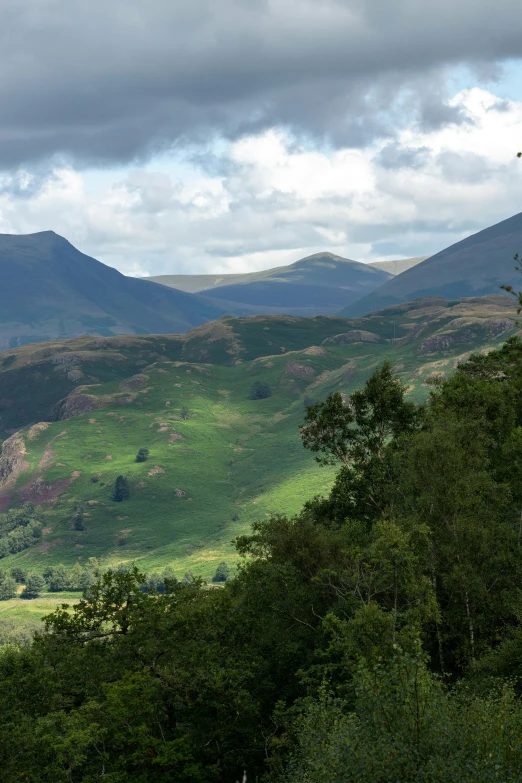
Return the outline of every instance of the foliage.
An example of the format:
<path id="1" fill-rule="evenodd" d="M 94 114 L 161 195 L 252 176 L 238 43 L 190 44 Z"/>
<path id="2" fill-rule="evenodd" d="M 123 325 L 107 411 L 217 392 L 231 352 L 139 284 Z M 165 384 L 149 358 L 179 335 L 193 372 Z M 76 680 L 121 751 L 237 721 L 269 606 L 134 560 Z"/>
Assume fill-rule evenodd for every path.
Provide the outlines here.
<path id="1" fill-rule="evenodd" d="M 43 525 L 32 504 L 27 502 L 22 508 L 9 510 L 5 513 L 0 515 L 0 558 L 22 551 L 38 542 L 41 538 Z"/>
<path id="2" fill-rule="evenodd" d="M 212 580 L 215 583 L 226 582 L 229 577 L 230 573 L 230 569 L 228 565 L 224 560 L 218 566 Z"/>
<path id="3" fill-rule="evenodd" d="M 522 750 L 520 744 L 520 727 L 522 707 L 508 686 L 476 699 L 464 688 L 449 691 L 429 672 L 421 654 L 411 655 L 397 649 L 388 662 L 378 662 L 372 668 L 362 661 L 354 677 L 356 697 L 353 711 L 346 712 L 341 702 L 322 688 L 317 699 L 304 702 L 303 711 L 297 721 L 298 744 L 289 773 L 285 777 L 286 783 L 317 783 L 337 779 L 347 783 L 393 783 L 397 781 L 430 781 L 434 783 L 489 783 L 493 780 L 521 781 Z"/>
<path id="4" fill-rule="evenodd" d="M 30 574 L 28 575 L 23 593 L 23 598 L 37 598 L 44 589 L 45 585 L 45 581 L 40 575 L 35 573 L 36 574 Z"/>
<path id="5" fill-rule="evenodd" d="M 270 385 L 264 381 L 256 380 L 251 384 L 250 390 L 249 399 L 253 400 L 257 400 L 266 399 L 272 396 L 272 391 Z"/>
<path id="6" fill-rule="evenodd" d="M 59 781 L 104 779 L 137 783 L 168 779 L 206 783 L 227 783 L 243 775 L 269 783 L 432 781 L 438 783 L 522 780 L 521 630 L 522 506 L 522 343 L 511 340 L 499 352 L 469 358 L 450 378 L 435 385 L 425 405 L 413 405 L 389 364 L 375 369 L 362 389 L 344 398 L 333 394 L 307 411 L 302 440 L 323 461 L 340 460 L 340 470 L 331 494 L 306 503 L 299 515 L 260 516 L 250 533 L 235 540 L 243 565 L 217 589 L 210 589 L 189 570 L 178 584 L 172 571 L 143 574 L 127 562 L 101 575 L 96 567 L 47 567 L 44 575 L 49 584 L 78 583 L 86 570 L 93 578 L 76 606 L 63 605 L 50 614 L 31 647 L 6 648 L 0 656 L 1 766 L 7 780 Z"/>
<path id="7" fill-rule="evenodd" d="M 140 463 L 147 461 L 149 457 L 149 449 L 147 448 L 140 448 L 135 459 L 135 462 Z"/>
<path id="8" fill-rule="evenodd" d="M 8 600 L 12 598 L 16 595 L 17 588 L 17 584 L 14 578 L 10 575 L 4 571 L 0 571 L 0 600 Z"/>
<path id="9" fill-rule="evenodd" d="M 122 475 L 119 475 L 115 481 L 113 494 L 112 499 L 116 502 L 122 502 L 128 500 L 130 497 L 130 489 L 128 479 Z"/>

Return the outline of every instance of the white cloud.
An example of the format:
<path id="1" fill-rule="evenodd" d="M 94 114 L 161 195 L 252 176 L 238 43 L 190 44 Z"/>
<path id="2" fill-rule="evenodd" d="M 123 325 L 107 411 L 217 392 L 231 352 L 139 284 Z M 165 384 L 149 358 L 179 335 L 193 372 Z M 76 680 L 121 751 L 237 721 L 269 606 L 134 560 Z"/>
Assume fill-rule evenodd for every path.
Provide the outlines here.
<path id="1" fill-rule="evenodd" d="M 279 129 L 218 146 L 207 169 L 163 158 L 144 167 L 129 172 L 107 171 L 102 177 L 58 167 L 36 182 L 24 171 L 0 184 L 0 231 L 24 233 L 53 228 L 83 250 L 131 275 L 183 272 L 246 271 L 287 263 L 324 248 L 362 261 L 434 252 L 474 231 L 522 210 L 522 167 L 514 156 L 521 146 L 522 101 L 507 102 L 483 88 L 460 91 L 450 103 L 470 121 L 425 132 L 414 126 L 401 131 L 393 142 L 383 141 L 361 149 L 325 149 L 303 145 Z"/>

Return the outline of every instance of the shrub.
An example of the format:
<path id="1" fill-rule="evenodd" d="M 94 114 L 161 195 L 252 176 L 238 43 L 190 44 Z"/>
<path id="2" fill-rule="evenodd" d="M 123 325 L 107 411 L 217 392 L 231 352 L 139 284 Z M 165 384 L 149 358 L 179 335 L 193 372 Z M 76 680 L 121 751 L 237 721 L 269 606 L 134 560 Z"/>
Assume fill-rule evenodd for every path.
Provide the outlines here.
<path id="1" fill-rule="evenodd" d="M 149 456 L 149 449 L 147 448 L 140 448 L 135 459 L 135 462 L 140 463 L 147 461 L 147 460 Z"/>
<path id="2" fill-rule="evenodd" d="M 4 572 L 0 572 L 0 600 L 8 600 L 16 596 L 17 585 L 13 577 Z"/>
<path id="3" fill-rule="evenodd" d="M 253 400 L 257 400 L 269 398 L 272 394 L 271 388 L 269 384 L 265 382 L 257 380 L 251 386 L 250 392 L 249 399 Z"/>
<path id="4" fill-rule="evenodd" d="M 30 574 L 27 579 L 26 585 L 23 594 L 22 594 L 24 598 L 37 598 L 44 588 L 45 584 L 43 577 L 38 574 Z"/>
<path id="5" fill-rule="evenodd" d="M 122 502 L 128 500 L 130 497 L 130 490 L 128 481 L 123 475 L 119 475 L 115 481 L 113 496 L 113 500 L 117 502 Z"/>
<path id="6" fill-rule="evenodd" d="M 229 567 L 225 561 L 222 561 L 218 566 L 212 580 L 213 583 L 219 583 L 226 582 L 229 576 L 230 571 Z"/>

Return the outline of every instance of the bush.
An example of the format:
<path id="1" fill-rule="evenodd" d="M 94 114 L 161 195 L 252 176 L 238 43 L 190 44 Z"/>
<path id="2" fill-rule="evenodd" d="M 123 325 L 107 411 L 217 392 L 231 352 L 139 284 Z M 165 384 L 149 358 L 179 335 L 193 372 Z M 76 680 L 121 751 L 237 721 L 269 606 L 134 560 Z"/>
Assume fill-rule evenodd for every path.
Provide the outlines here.
<path id="1" fill-rule="evenodd" d="M 222 561 L 218 566 L 212 580 L 213 583 L 219 583 L 226 582 L 229 576 L 230 572 L 229 567 L 225 561 Z"/>
<path id="2" fill-rule="evenodd" d="M 122 474 L 116 478 L 114 488 L 113 497 L 112 499 L 116 502 L 122 502 L 128 500 L 130 497 L 130 490 L 128 481 Z"/>
<path id="3" fill-rule="evenodd" d="M 13 567 L 10 572 L 11 576 L 17 583 L 21 584 L 25 584 L 27 577 L 27 571 L 26 571 L 20 567 Z"/>
<path id="4" fill-rule="evenodd" d="M 261 381 L 255 381 L 252 385 L 250 391 L 249 399 L 254 400 L 266 399 L 272 396 L 272 391 L 270 386 L 268 383 Z"/>
<path id="5" fill-rule="evenodd" d="M 148 460 L 149 454 L 149 449 L 147 448 L 140 448 L 135 459 L 135 462 L 140 463 L 142 463 Z"/>
<path id="6" fill-rule="evenodd" d="M 22 595 L 25 598 L 31 599 L 32 598 L 37 598 L 44 588 L 45 584 L 43 577 L 38 574 L 30 574 L 27 579 L 26 585 Z"/>
<path id="7" fill-rule="evenodd" d="M 14 578 L 4 572 L 0 572 L 0 600 L 8 600 L 16 596 L 17 586 Z"/>
<path id="8" fill-rule="evenodd" d="M 49 590 L 52 592 L 60 592 L 69 589 L 70 580 L 68 572 L 63 564 L 59 564 L 57 567 L 52 568 L 48 578 Z"/>
<path id="9" fill-rule="evenodd" d="M 421 655 L 408 655 L 398 650 L 393 660 L 370 667 L 361 662 L 355 677 L 355 702 L 353 712 L 340 699 L 336 699 L 323 688 L 317 700 L 309 700 L 295 726 L 298 747 L 284 783 L 321 783 L 332 780 L 363 783 L 389 783 L 393 781 L 430 781 L 434 783 L 488 783 L 493 780 L 518 781 L 522 757 L 520 738 L 521 705 L 508 686 L 482 697 L 475 697 L 463 687 L 450 692 L 428 671 Z"/>

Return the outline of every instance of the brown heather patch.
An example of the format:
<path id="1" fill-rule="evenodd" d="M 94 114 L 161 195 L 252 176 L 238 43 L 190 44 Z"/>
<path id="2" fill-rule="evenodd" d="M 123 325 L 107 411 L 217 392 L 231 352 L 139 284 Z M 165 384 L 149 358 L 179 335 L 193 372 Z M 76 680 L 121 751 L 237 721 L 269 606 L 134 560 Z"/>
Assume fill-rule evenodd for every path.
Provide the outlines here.
<path id="1" fill-rule="evenodd" d="M 159 466 L 156 465 L 148 471 L 148 475 L 151 476 L 159 474 L 163 474 L 166 472 L 165 469 Z"/>
<path id="2" fill-rule="evenodd" d="M 294 361 L 291 361 L 286 364 L 285 373 L 287 375 L 293 375 L 298 378 L 303 379 L 314 377 L 316 374 L 315 370 L 311 367 L 306 365 L 300 364 Z"/>
<path id="3" fill-rule="evenodd" d="M 61 479 L 47 485 L 39 473 L 33 480 L 19 490 L 18 495 L 23 502 L 30 502 L 36 505 L 44 503 L 52 506 L 58 497 L 74 480 L 74 478 L 65 479 Z"/>
<path id="4" fill-rule="evenodd" d="M 63 544 L 63 539 L 61 538 L 54 539 L 56 540 L 42 542 L 37 548 L 38 552 L 45 553 L 51 548 Z"/>
<path id="5" fill-rule="evenodd" d="M 52 448 L 52 444 L 48 444 L 45 448 L 44 453 L 39 463 L 39 467 L 42 468 L 46 467 L 57 455 L 53 453 Z"/>

